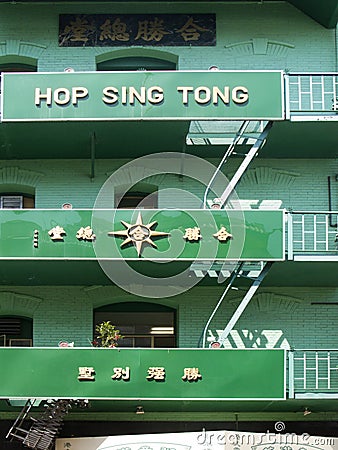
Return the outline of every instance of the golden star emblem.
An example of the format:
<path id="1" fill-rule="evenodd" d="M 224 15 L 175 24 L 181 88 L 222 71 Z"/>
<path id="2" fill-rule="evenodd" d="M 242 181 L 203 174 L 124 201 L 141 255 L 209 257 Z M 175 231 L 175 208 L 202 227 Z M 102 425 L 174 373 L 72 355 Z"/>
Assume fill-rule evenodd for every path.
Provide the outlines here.
<path id="1" fill-rule="evenodd" d="M 150 229 L 157 224 L 157 221 L 154 221 L 148 224 L 143 224 L 142 219 L 141 213 L 139 212 L 136 223 L 134 224 L 130 224 L 126 222 L 121 220 L 121 223 L 125 226 L 125 230 L 113 232 L 108 232 L 108 235 L 115 236 L 121 236 L 127 238 L 121 243 L 121 248 L 126 245 L 132 242 L 135 246 L 139 257 L 142 251 L 142 246 L 147 243 L 156 248 L 158 248 L 151 238 L 161 237 L 170 235 L 170 233 L 160 232 Z"/>

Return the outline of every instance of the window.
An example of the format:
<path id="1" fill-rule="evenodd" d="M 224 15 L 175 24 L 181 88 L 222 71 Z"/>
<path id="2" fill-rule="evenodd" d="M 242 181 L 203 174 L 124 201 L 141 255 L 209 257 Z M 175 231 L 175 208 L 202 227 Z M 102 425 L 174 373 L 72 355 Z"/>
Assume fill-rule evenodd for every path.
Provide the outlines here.
<path id="1" fill-rule="evenodd" d="M 30 208 L 34 208 L 35 206 L 34 196 L 25 194 L 11 193 L 4 193 L 6 194 L 1 194 L 0 199 L 0 208 L 3 209 L 15 209 Z"/>
<path id="2" fill-rule="evenodd" d="M 119 347 L 125 347 L 164 348 L 171 348 L 176 346 L 175 329 L 175 310 L 171 308 L 161 305 L 141 302 L 125 302 L 106 306 L 97 309 L 94 313 L 94 331 L 97 324 L 108 320 L 119 329 L 124 338 L 119 341 Z"/>
<path id="3" fill-rule="evenodd" d="M 149 193 L 135 192 L 131 191 L 127 193 L 122 197 L 120 196 L 116 196 L 116 204 L 118 208 L 123 209 L 132 209 L 136 208 L 149 209 L 153 209 L 157 208 L 157 193 L 147 194 Z"/>
<path id="4" fill-rule="evenodd" d="M 122 209 L 132 209 L 136 208 L 145 209 L 156 209 L 158 206 L 158 190 L 157 186 L 150 184 L 141 182 L 136 184 L 133 188 L 127 192 L 123 194 L 115 193 L 115 204 L 117 208 Z"/>
<path id="5" fill-rule="evenodd" d="M 13 63 L 10 63 L 0 64 L 0 72 L 36 72 L 37 70 L 37 66 L 35 65 L 26 64 L 11 62 Z"/>
<path id="6" fill-rule="evenodd" d="M 97 64 L 97 71 L 127 71 L 148 70 L 148 71 L 157 70 L 155 71 L 162 70 L 164 71 L 169 70 L 176 70 L 176 63 L 174 62 L 158 58 L 141 56 L 135 56 L 116 58 L 111 59 L 101 62 Z"/>
<path id="7" fill-rule="evenodd" d="M 2 316 L 0 319 L 0 346 L 21 346 L 28 347 L 32 346 L 33 328 L 33 323 L 32 319 L 28 318 L 12 316 Z"/>

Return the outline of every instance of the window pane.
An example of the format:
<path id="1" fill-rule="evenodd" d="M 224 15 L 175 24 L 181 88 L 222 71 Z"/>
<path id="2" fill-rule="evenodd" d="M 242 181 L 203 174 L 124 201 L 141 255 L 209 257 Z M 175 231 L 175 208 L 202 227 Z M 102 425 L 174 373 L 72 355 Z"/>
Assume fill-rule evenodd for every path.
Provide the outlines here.
<path id="1" fill-rule="evenodd" d="M 173 336 L 167 336 L 169 337 L 163 336 L 155 336 L 154 339 L 154 347 L 157 348 L 170 348 L 175 347 L 175 337 Z"/>
<path id="2" fill-rule="evenodd" d="M 118 345 L 120 347 L 134 347 L 134 338 L 125 336 L 123 339 L 119 340 Z"/>
<path id="3" fill-rule="evenodd" d="M 135 347 L 152 347 L 152 339 L 149 335 L 149 337 L 135 337 Z"/>
<path id="4" fill-rule="evenodd" d="M 158 203 L 158 199 L 157 192 L 149 193 L 139 193 L 128 192 L 122 197 L 120 196 L 116 196 L 115 203 L 116 207 L 120 209 L 132 209 L 138 207 L 145 209 L 152 209 L 157 208 Z"/>
<path id="5" fill-rule="evenodd" d="M 94 326 L 105 321 L 110 321 L 120 332 L 124 338 L 117 343 L 121 347 L 153 347 L 166 348 L 175 347 L 175 316 L 174 311 L 148 311 L 149 305 L 145 307 L 145 311 L 133 311 L 132 303 L 130 311 L 99 311 L 95 312 L 94 322 Z M 129 308 L 127 302 L 125 308 Z M 136 307 L 140 308 L 140 304 Z"/>

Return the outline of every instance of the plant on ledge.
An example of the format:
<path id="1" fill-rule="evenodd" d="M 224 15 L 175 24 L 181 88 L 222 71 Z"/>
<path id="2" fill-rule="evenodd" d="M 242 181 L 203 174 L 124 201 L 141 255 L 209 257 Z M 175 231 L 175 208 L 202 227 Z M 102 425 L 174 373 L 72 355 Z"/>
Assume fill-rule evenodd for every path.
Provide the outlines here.
<path id="1" fill-rule="evenodd" d="M 124 337 L 120 335 L 120 330 L 116 329 L 116 327 L 109 322 L 111 321 L 104 321 L 97 325 L 95 329 L 97 334 L 93 341 L 91 342 L 93 347 L 98 347 L 113 348 L 118 346 L 118 341 Z"/>

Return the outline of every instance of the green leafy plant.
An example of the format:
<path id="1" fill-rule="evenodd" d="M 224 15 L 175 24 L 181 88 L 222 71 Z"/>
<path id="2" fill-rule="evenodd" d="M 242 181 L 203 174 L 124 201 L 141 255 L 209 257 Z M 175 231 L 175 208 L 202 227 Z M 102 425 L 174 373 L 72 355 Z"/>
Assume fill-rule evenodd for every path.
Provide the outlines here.
<path id="1" fill-rule="evenodd" d="M 116 327 L 109 322 L 111 321 L 104 321 L 97 325 L 95 329 L 97 333 L 95 339 L 91 342 L 94 347 L 98 347 L 113 348 L 118 346 L 118 341 L 124 337 L 120 335 L 120 330 L 116 329 Z"/>

